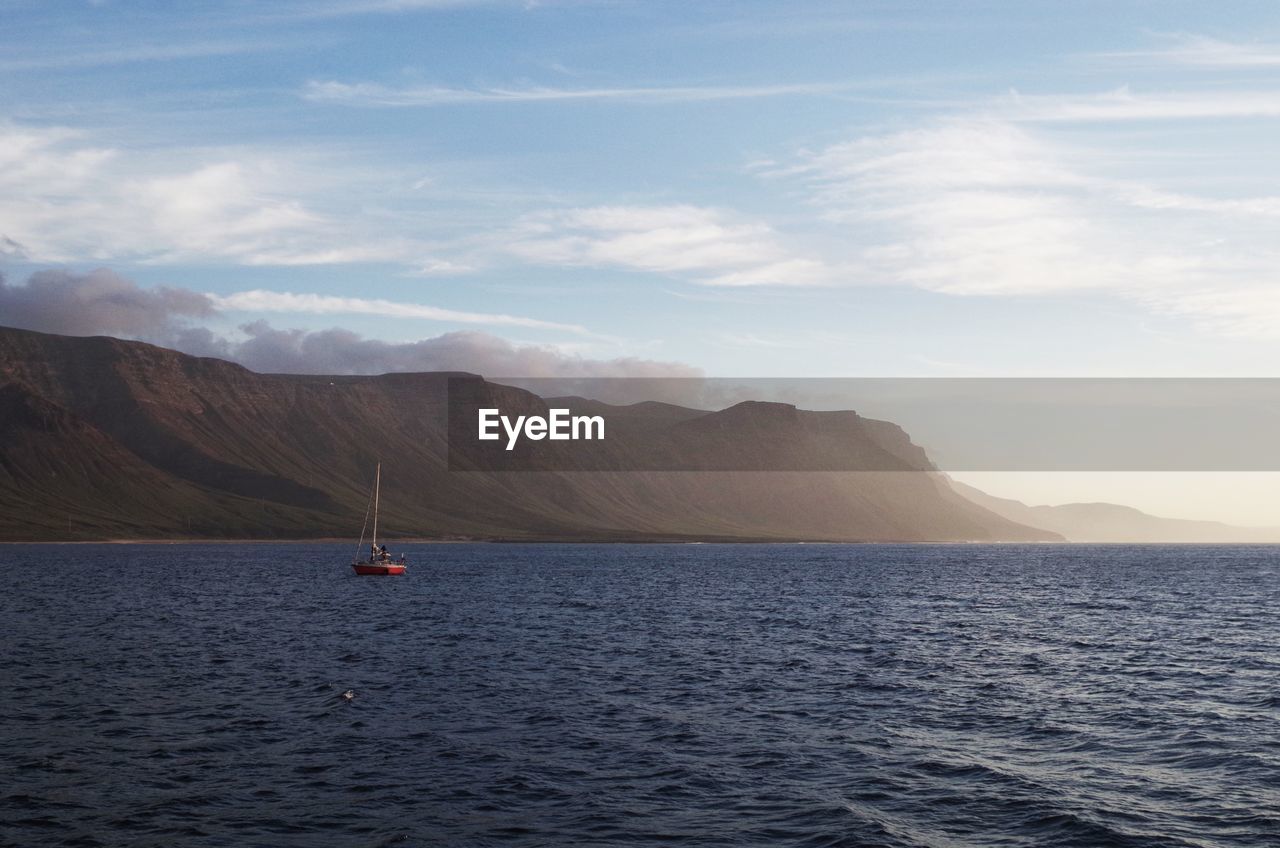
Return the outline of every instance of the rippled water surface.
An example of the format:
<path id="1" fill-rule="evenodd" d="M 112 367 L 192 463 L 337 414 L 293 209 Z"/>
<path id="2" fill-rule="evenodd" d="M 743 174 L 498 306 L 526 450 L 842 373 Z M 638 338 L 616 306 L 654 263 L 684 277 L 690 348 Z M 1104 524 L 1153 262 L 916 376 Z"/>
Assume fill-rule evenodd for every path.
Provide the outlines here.
<path id="1" fill-rule="evenodd" d="M 3 546 L 3 652 L 0 659 L 0 842 L 17 845 L 602 845 L 1255 846 L 1280 844 L 1280 549 L 1262 547 L 413 545 L 405 578 L 356 578 L 345 545 Z"/>

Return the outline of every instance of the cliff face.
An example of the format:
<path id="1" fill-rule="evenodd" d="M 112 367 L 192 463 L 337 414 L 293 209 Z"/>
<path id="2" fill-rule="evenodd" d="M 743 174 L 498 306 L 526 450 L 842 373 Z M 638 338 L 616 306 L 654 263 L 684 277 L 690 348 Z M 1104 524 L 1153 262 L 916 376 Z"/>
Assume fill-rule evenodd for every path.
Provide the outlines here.
<path id="1" fill-rule="evenodd" d="M 234 364 L 110 338 L 73 338 L 0 328 L 0 539 L 196 538 L 354 536 L 363 518 L 375 462 L 384 464 L 383 526 L 391 535 L 460 538 L 591 539 L 1025 540 L 1053 538 L 1053 533 L 1026 528 L 955 495 L 937 475 L 904 469 L 929 468 L 927 457 L 895 426 L 845 413 L 809 413 L 773 404 L 744 404 L 716 414 L 653 403 L 618 408 L 574 398 L 569 405 L 608 412 L 612 426 L 638 438 L 606 441 L 614 467 L 699 469 L 577 472 L 555 462 L 536 472 L 448 471 L 448 379 L 445 373 L 344 377 L 256 374 Z M 840 456 L 853 456 L 867 472 L 731 471 L 743 458 L 776 452 L 785 444 L 784 468 L 841 468 Z M 483 382 L 483 390 L 513 409 L 546 410 L 547 401 L 518 389 Z"/>

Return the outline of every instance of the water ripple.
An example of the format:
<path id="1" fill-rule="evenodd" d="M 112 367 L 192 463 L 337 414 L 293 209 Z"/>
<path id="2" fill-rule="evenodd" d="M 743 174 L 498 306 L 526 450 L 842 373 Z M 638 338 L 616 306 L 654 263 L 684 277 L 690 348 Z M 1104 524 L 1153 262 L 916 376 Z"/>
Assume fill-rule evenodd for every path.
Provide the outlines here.
<path id="1" fill-rule="evenodd" d="M 409 550 L 415 566 L 404 579 L 359 579 L 342 566 L 348 550 L 328 545 L 101 546 L 0 548 L 9 584 L 0 600 L 7 649 L 0 655 L 0 843 L 19 845 L 564 845 L 1029 846 L 1258 846 L 1280 840 L 1280 616 L 1280 551 L 1268 548 L 1073 546 L 580 546 L 426 545 Z"/>

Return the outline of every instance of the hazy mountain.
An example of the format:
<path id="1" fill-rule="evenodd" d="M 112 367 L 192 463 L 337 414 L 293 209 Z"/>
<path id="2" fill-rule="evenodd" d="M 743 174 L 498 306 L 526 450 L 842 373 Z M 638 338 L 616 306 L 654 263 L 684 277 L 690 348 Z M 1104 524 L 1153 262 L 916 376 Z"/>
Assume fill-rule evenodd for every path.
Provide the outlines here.
<path id="1" fill-rule="evenodd" d="M 931 468 L 924 453 L 896 426 L 846 413 L 810 413 L 780 404 L 743 404 L 716 413 L 645 402 L 624 408 L 571 398 L 568 405 L 605 411 L 618 432 L 583 456 L 629 468 L 723 468 L 787 445 L 789 467 L 827 467 L 847 454 L 865 460 L 872 472 L 645 471 L 580 473 L 576 450 L 549 453 L 536 472 L 448 471 L 447 380 L 460 376 L 507 411 L 547 412 L 545 399 L 470 375 L 428 373 L 346 377 L 258 374 L 231 363 L 118 339 L 69 337 L 0 328 L 0 539 L 194 538 L 355 536 L 364 517 L 374 464 L 383 462 L 383 527 L 389 535 L 444 538 L 603 539 L 1023 540 L 1054 539 L 1056 534 L 1023 526 L 957 496 L 939 474 L 906 469 Z"/>
<path id="2" fill-rule="evenodd" d="M 1280 542 L 1280 528 L 1239 527 L 1212 521 L 1173 519 L 1154 516 L 1131 507 L 1107 503 L 1075 503 L 1053 506 L 1045 505 L 1029 506 L 1019 501 L 992 496 L 973 487 L 953 480 L 950 485 L 960 494 L 980 506 L 1017 523 L 1039 528 L 1058 534 L 1068 541 L 1132 543 L 1152 542 L 1175 543 L 1251 543 Z"/>

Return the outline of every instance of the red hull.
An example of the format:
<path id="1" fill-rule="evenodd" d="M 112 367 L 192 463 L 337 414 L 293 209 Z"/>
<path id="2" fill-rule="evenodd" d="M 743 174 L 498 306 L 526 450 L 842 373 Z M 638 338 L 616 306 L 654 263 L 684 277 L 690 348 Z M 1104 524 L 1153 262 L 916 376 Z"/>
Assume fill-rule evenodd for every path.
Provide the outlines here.
<path id="1" fill-rule="evenodd" d="M 370 576 L 395 575 L 404 574 L 407 566 L 403 563 L 353 563 L 353 568 L 357 575 Z"/>

